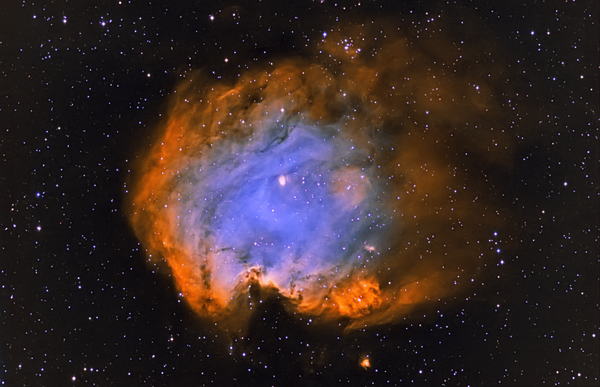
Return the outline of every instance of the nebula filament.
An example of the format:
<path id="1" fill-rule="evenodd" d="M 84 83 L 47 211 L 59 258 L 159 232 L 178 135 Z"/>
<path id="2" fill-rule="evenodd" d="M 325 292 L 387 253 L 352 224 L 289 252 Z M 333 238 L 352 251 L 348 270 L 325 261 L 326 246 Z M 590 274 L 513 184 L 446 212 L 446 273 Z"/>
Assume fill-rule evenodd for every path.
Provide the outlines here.
<path id="1" fill-rule="evenodd" d="M 150 265 L 166 264 L 184 298 L 198 314 L 224 320 L 247 315 L 249 303 L 240 301 L 252 286 L 275 291 L 294 312 L 349 322 L 350 327 L 398 321 L 416 305 L 440 302 L 477 276 L 485 250 L 481 241 L 500 221 L 497 211 L 486 202 L 485 167 L 505 154 L 489 146 L 503 138 L 490 136 L 489 127 L 496 124 L 491 82 L 458 65 L 461 48 L 431 38 L 423 49 L 398 35 L 378 42 L 369 31 L 347 33 L 333 33 L 314 47 L 317 60 L 290 58 L 240 74 L 236 82 L 212 81 L 202 73 L 188 74 L 172 98 L 169 116 L 160 127 L 160 140 L 140 163 L 138 178 L 134 183 L 130 216 L 133 227 L 146 248 Z"/>

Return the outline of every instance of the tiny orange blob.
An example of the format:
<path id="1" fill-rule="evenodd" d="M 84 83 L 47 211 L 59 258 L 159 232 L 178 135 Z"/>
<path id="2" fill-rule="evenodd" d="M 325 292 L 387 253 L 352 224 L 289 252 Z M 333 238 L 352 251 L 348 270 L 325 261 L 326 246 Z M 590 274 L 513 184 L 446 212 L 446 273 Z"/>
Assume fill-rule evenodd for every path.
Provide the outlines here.
<path id="1" fill-rule="evenodd" d="M 370 361 L 369 358 L 365 357 L 360 361 L 360 365 L 363 369 L 367 369 L 371 367 Z"/>

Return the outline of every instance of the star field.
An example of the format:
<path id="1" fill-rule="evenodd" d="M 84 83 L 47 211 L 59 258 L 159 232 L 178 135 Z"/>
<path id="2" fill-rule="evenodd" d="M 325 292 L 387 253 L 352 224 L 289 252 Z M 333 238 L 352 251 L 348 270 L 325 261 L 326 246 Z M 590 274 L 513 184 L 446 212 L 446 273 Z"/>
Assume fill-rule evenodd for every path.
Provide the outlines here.
<path id="1" fill-rule="evenodd" d="M 381 385 L 511 385 L 599 385 L 599 344 L 598 151 L 598 4 L 592 1 L 403 3 L 390 1 L 343 2 L 317 1 L 284 3 L 275 1 L 198 3 L 112 0 L 99 2 L 37 1 L 3 3 L 0 7 L 0 317 L 0 384 L 9 386 L 204 385 L 232 386 Z M 476 246 L 475 265 L 452 279 L 450 291 L 386 322 L 348 330 L 349 319 L 329 321 L 322 315 L 306 315 L 285 307 L 285 299 L 250 289 L 245 302 L 253 308 L 240 331 L 226 330 L 223 322 L 196 313 L 168 270 L 148 262 L 148 246 L 139 240 L 126 215 L 136 190 L 132 181 L 141 175 L 140 162 L 162 139 L 157 128 L 169 115 L 181 83 L 199 79 L 209 87 L 234 84 L 253 72 L 277 68 L 289 57 L 318 63 L 344 80 L 337 58 L 326 46 L 344 30 L 373 30 L 373 34 L 349 34 L 334 45 L 344 55 L 376 59 L 388 54 L 393 35 L 402 34 L 407 47 L 418 47 L 428 86 L 413 87 L 417 72 L 387 79 L 389 91 L 369 103 L 408 113 L 401 119 L 413 138 L 435 141 L 439 132 L 445 134 L 430 154 L 441 155 L 452 176 L 443 186 L 444 205 L 468 215 L 451 220 L 460 231 L 472 216 L 492 217 L 467 241 Z M 449 98 L 472 101 L 483 113 L 451 112 L 443 125 L 429 104 Z M 423 236 L 427 251 L 452 253 L 452 234 Z M 398 239 L 417 240 L 429 230 L 424 224 L 410 228 Z M 422 175 L 437 171 L 435 163 L 411 165 Z M 389 159 L 402 157 L 402 145 L 389 142 Z M 391 182 L 404 177 L 392 169 L 376 178 Z M 406 184 L 403 196 L 419 190 Z M 423 42 L 449 42 L 448 47 Z M 458 85 L 449 92 L 441 85 Z"/>

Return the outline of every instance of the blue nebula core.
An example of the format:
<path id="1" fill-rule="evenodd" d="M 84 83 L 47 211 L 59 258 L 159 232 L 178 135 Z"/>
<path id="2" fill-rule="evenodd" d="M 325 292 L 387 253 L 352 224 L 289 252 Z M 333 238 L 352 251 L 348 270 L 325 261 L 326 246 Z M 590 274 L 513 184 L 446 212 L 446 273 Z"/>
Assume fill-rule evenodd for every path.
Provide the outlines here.
<path id="1" fill-rule="evenodd" d="M 385 234 L 386 217 L 378 205 L 379 191 L 373 171 L 375 167 L 368 149 L 356 145 L 352 139 L 345 137 L 334 127 L 309 127 L 300 125 L 293 127 L 280 127 L 247 139 L 248 145 L 241 146 L 222 141 L 212 146 L 197 163 L 194 183 L 188 183 L 188 199 L 182 214 L 189 229 L 199 230 L 204 238 L 210 238 L 213 251 L 217 258 L 212 271 L 219 282 L 226 280 L 231 281 L 250 268 L 258 268 L 277 286 L 288 288 L 301 281 L 342 275 L 365 265 L 364 257 L 375 254 L 375 247 Z"/>

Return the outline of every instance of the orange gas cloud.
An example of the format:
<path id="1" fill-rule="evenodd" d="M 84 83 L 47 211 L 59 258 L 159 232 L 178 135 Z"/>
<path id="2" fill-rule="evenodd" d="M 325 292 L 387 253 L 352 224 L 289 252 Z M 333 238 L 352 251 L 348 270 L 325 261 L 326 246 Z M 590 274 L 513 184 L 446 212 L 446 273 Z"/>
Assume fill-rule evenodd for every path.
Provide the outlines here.
<path id="1" fill-rule="evenodd" d="M 432 304 L 456 294 L 477 274 L 488 251 L 483 241 L 502 222 L 497 209 L 490 203 L 485 168 L 507 158 L 507 139 L 502 130 L 493 92 L 498 86 L 491 77 L 478 76 L 457 46 L 437 38 L 423 39 L 418 43 L 397 33 L 384 35 L 363 27 L 332 33 L 313 47 L 314 54 L 242 73 L 235 82 L 212 82 L 200 72 L 186 77 L 173 96 L 168 117 L 160 127 L 160 139 L 138 165 L 128 209 L 131 224 L 146 249 L 150 266 L 167 268 L 186 301 L 198 314 L 219 320 L 239 319 L 248 313 L 248 303 L 238 302 L 252 285 L 276 291 L 294 312 L 347 321 L 350 328 L 399 321 L 416 306 Z"/>

